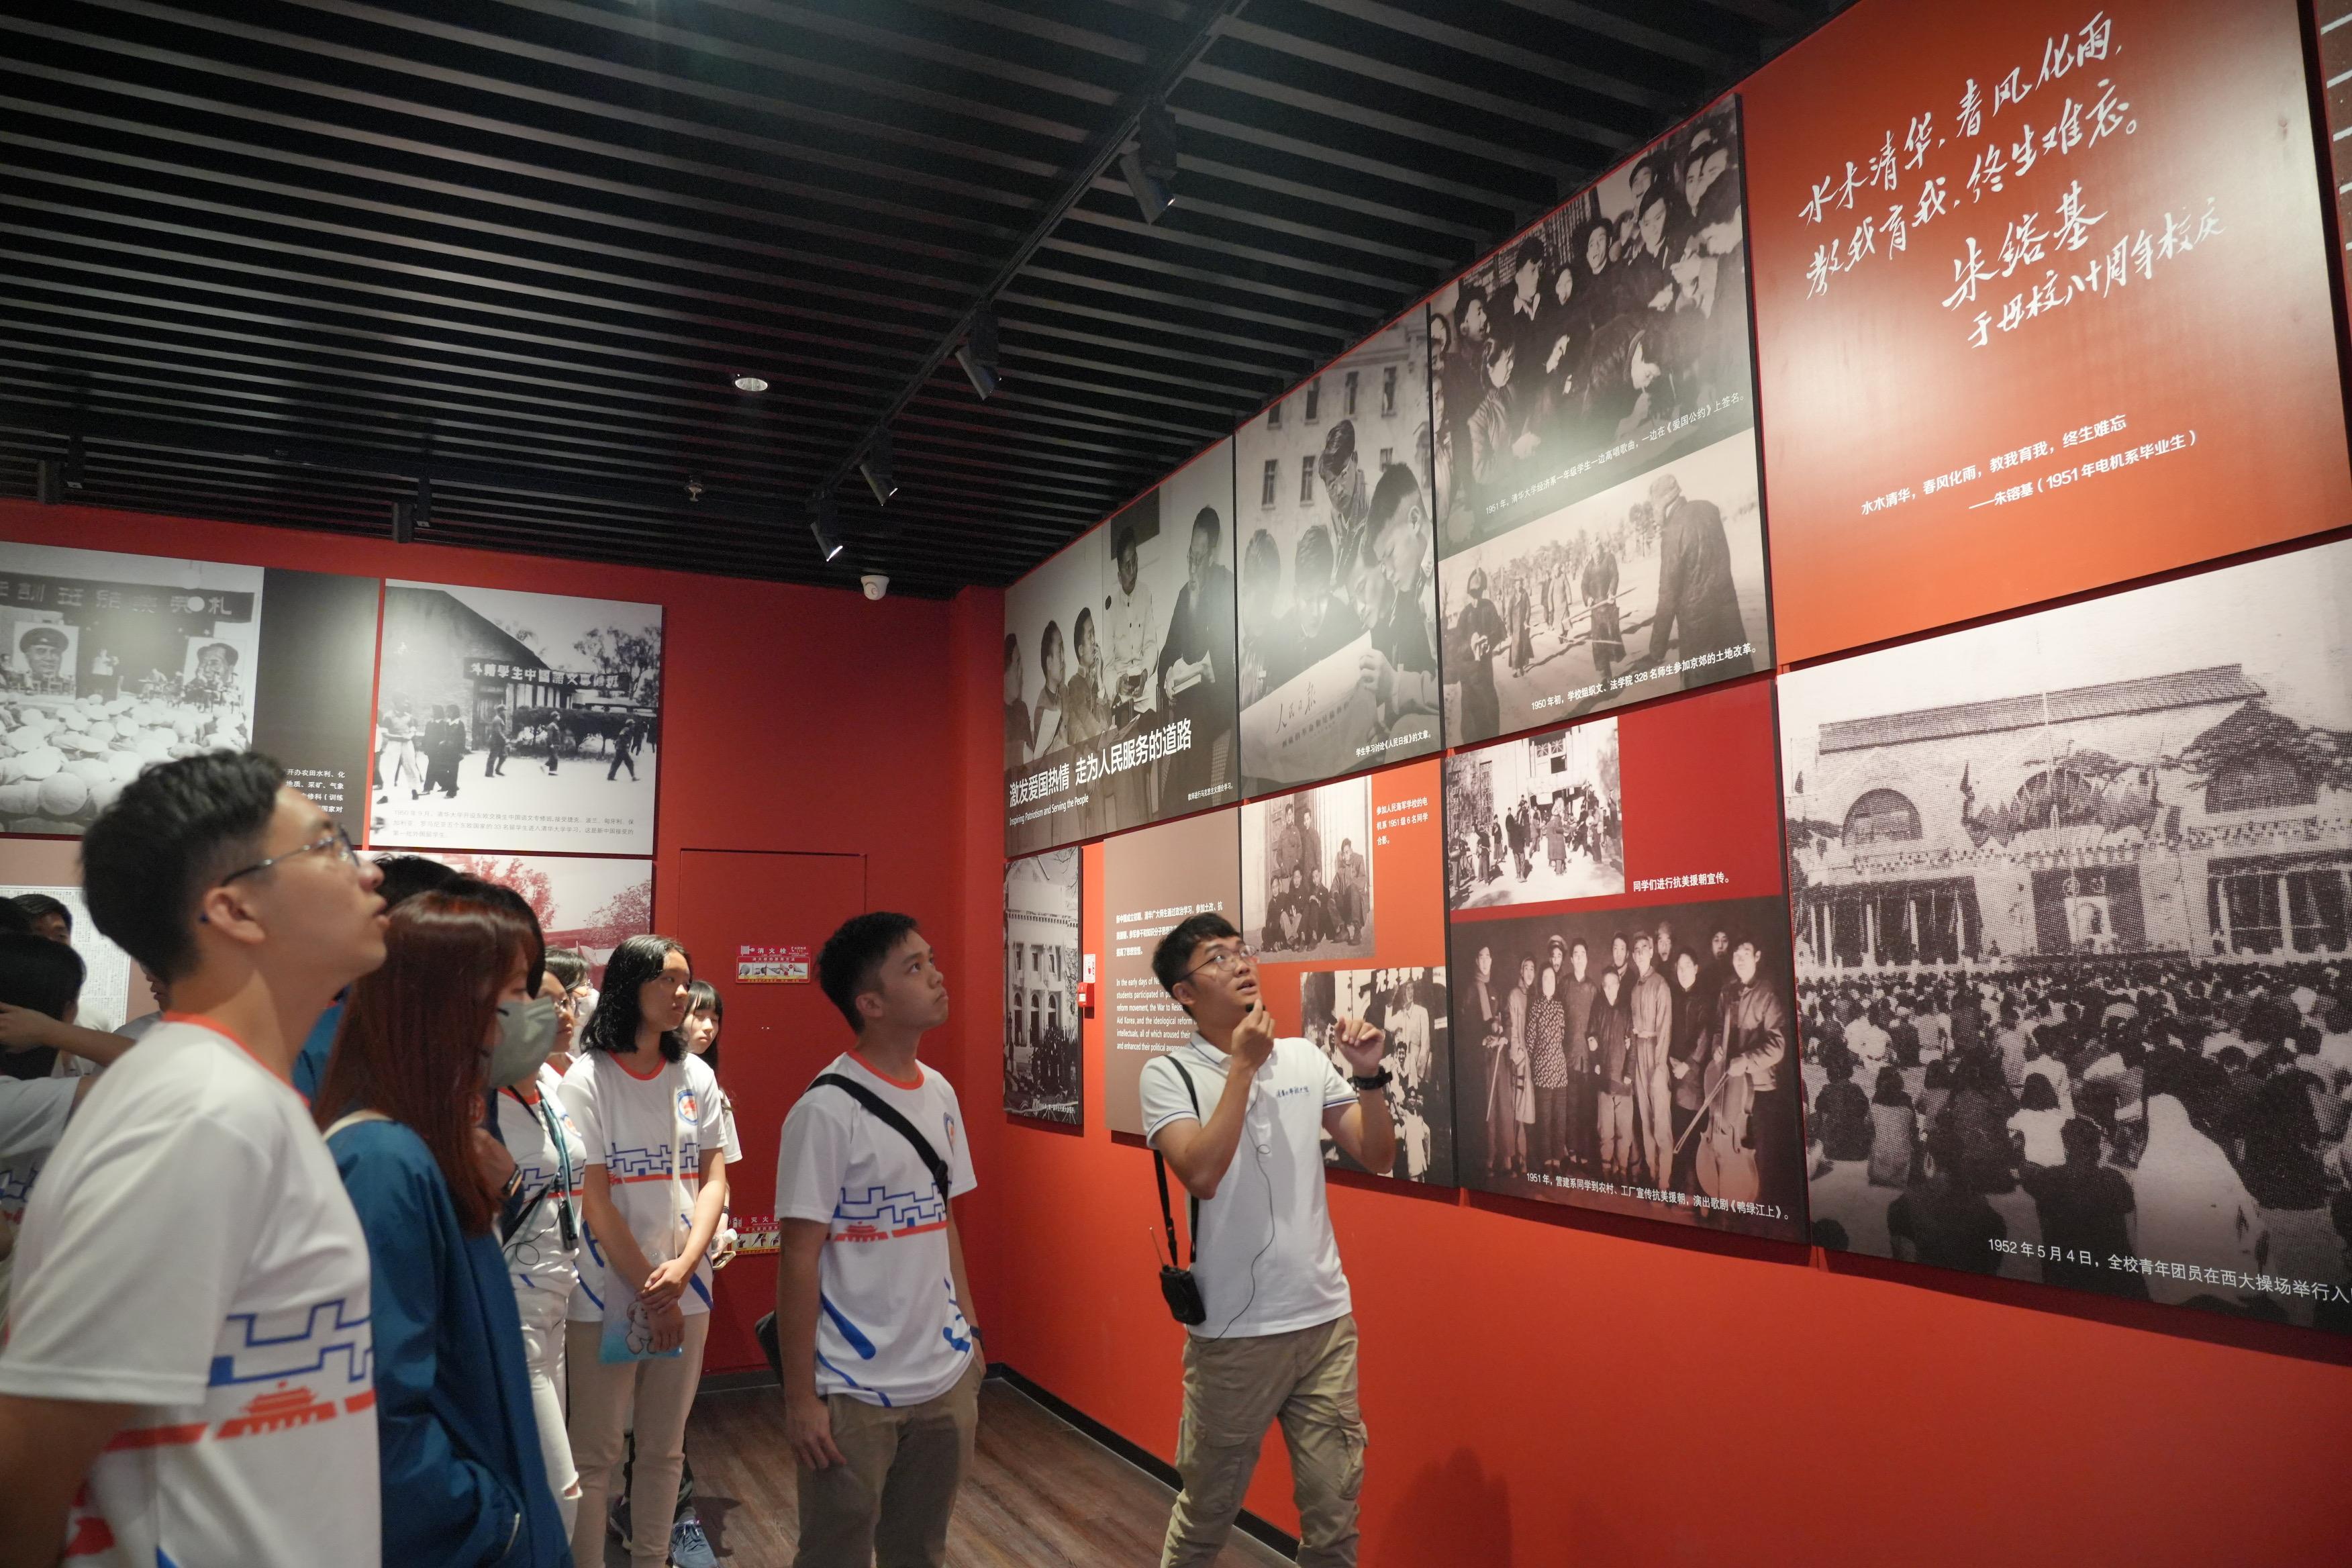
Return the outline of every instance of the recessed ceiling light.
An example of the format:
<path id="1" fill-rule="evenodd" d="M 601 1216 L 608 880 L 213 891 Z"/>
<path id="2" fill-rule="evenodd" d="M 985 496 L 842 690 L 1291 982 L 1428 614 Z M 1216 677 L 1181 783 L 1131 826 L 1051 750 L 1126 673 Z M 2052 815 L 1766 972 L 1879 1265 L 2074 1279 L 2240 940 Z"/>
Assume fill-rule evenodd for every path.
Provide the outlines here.
<path id="1" fill-rule="evenodd" d="M 763 378 L 751 374 L 742 374 L 734 378 L 733 384 L 738 390 L 748 393 L 760 393 L 768 390 L 770 384 Z"/>

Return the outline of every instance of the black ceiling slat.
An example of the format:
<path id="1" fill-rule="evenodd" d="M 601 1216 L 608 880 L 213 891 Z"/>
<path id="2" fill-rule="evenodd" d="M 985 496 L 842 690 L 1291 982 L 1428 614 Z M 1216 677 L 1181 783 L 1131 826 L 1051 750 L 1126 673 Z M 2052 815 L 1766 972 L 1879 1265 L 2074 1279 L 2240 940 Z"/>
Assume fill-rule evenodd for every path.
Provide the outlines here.
<path id="1" fill-rule="evenodd" d="M 524 287 L 447 269 L 396 268 L 381 257 L 340 254 L 313 247 L 284 246 L 271 253 L 348 264 L 355 270 L 391 270 L 449 284 L 452 291 L 440 294 L 231 258 L 177 257 L 185 268 L 199 268 L 277 281 L 278 290 L 243 288 L 220 280 L 201 280 L 188 274 L 140 274 L 80 259 L 74 264 L 77 274 L 110 273 L 145 278 L 162 288 L 204 289 L 332 310 L 334 289 L 409 305 L 439 305 L 445 313 L 395 310 L 354 300 L 340 307 L 347 312 L 415 325 L 446 321 L 455 331 L 556 344 L 571 340 L 568 334 L 538 334 L 496 324 L 504 320 L 589 329 L 708 349 L 723 363 L 742 362 L 750 346 L 841 349 L 852 357 L 841 362 L 841 373 L 854 374 L 856 345 L 841 335 L 822 335 L 740 314 L 730 318 L 634 305 L 636 320 L 593 321 L 593 311 L 625 317 L 629 306 L 583 292 Z M 61 254 L 81 248 L 95 256 L 139 256 L 159 260 L 176 259 L 171 248 L 0 222 L 0 232 L 55 240 Z M 468 300 L 455 290 L 469 283 L 571 305 L 574 314 L 523 309 L 506 297 Z M 167 228 L 184 239 L 229 239 L 229 236 L 188 226 L 156 224 L 151 215 L 146 232 Z M 54 217 L 91 215 L 19 197 L 18 206 Z M 868 362 L 911 352 L 864 344 Z M 731 327 L 736 335 L 699 339 L 683 335 L 687 328 L 721 331 Z M 747 310 L 761 307 L 750 300 L 705 295 Z M 914 331 L 895 323 L 870 322 L 869 331 Z M 888 369 L 868 363 L 865 374 L 887 376 Z M 677 330 L 664 333 L 661 323 L 673 323 Z M 459 312 L 480 319 L 465 321 Z"/>
<path id="2" fill-rule="evenodd" d="M 1318 223 L 1255 204 L 1256 193 L 1244 191 L 1243 202 L 1215 201 L 1205 191 L 1211 181 L 1205 176 L 1187 180 L 1183 209 L 1190 222 L 1182 233 L 1215 236 L 1221 229 L 1200 226 L 1200 218 L 1216 220 L 1223 229 L 1260 246 L 1276 246 L 1290 242 L 1314 249 L 1341 264 L 1379 262 L 1402 274 L 1433 274 L 1450 269 L 1454 257 L 1433 248 L 1395 243 L 1399 226 L 1391 217 L 1383 225 L 1344 210 L 1326 211 Z M 1116 207 L 1128 200 L 1124 186 L 1098 181 L 1094 194 L 1103 201 L 1083 203 L 1066 215 L 1066 221 L 1124 228 L 1130 220 Z"/>
<path id="3" fill-rule="evenodd" d="M 1290 246 L 1280 247 L 1267 242 L 1276 237 L 1190 205 L 1174 209 L 1157 225 L 1146 225 L 1135 215 L 1122 190 L 1118 200 L 1130 210 L 1121 213 L 1099 181 L 1095 191 L 1065 216 L 1065 223 L 1078 223 L 1114 234 L 1142 246 L 1159 246 L 1197 253 L 1207 266 L 1225 258 L 1249 268 L 1280 268 L 1314 279 L 1330 279 L 1360 287 L 1385 300 L 1413 285 L 1412 268 L 1396 268 L 1384 274 L 1364 269 L 1361 258 L 1337 254 L 1310 231 L 1292 234 Z"/>
<path id="4" fill-rule="evenodd" d="M 1511 5 L 1599 39 L 1712 72 L 1730 73 L 1751 62 L 1694 37 L 1627 18 L 1582 0 L 1508 0 Z"/>
<path id="5" fill-rule="evenodd" d="M 82 441 L 82 502 L 388 540 L 392 502 L 431 476 L 436 519 L 418 541 L 851 588 L 862 563 L 916 595 L 1010 582 L 1400 313 L 1624 152 L 1649 140 L 1833 9 L 1837 0 L 0 0 L 0 494 L 31 495 L 36 465 Z M 1113 157 L 1147 104 L 1163 100 L 1179 125 L 1175 208 L 1146 224 Z M 980 401 L 945 354 L 988 298 L 1002 316 L 997 395 Z M 847 466 L 880 421 L 895 431 L 899 493 L 880 510 Z M 811 546 L 802 504 L 833 484 L 849 553 L 829 564 Z"/>
<path id="6" fill-rule="evenodd" d="M 1290 153 L 1327 179 L 1334 169 L 1369 175 L 1391 191 L 1411 191 L 1456 199 L 1470 210 L 1487 213 L 1521 211 L 1549 181 L 1487 164 L 1470 169 L 1470 160 L 1430 148 L 1427 159 L 1390 139 L 1390 157 L 1374 157 L 1361 149 L 1374 133 L 1344 117 L 1335 120 L 1295 110 L 1281 113 L 1282 124 L 1265 123 L 1286 107 L 1259 97 L 1221 87 L 1198 87 L 1171 110 L 1179 124 L 1265 152 Z"/>
<path id="7" fill-rule="evenodd" d="M 1325 331 L 1290 331 L 1290 323 L 1276 318 L 1263 324 L 1286 335 L 1277 339 L 1260 332 L 1232 331 L 1222 313 L 1204 303 L 1177 297 L 1164 300 L 1167 308 L 1156 313 L 1122 310 L 1100 296 L 1089 280 L 1066 281 L 1063 275 L 1033 268 L 1023 274 L 1020 286 L 999 295 L 1001 301 L 1025 306 L 1055 318 L 1108 322 L 1150 334 L 1177 332 L 1259 354 L 1277 374 L 1282 365 L 1297 365 L 1301 373 L 1330 352 L 1331 338 Z"/>
<path id="8" fill-rule="evenodd" d="M 660 170 L 688 170 L 708 177 L 751 186 L 799 184 L 769 177 L 763 171 L 682 156 L 674 146 L 643 147 L 476 112 L 428 106 L 386 94 L 342 89 L 331 91 L 288 73 L 265 72 L 220 60 L 182 56 L 127 42 L 114 42 L 107 51 L 167 71 L 174 65 L 235 84 L 234 89 L 277 89 L 309 104 L 328 104 L 346 114 L 370 110 L 389 123 L 435 131 L 447 136 L 466 132 L 492 139 L 502 147 L 528 146 L 621 160 Z M 840 153 L 802 142 L 790 144 L 750 138 L 749 150 L 861 179 L 883 179 L 932 190 L 950 198 L 971 195 L 1015 210 L 1036 206 L 1034 195 L 929 167 L 889 165 L 866 155 Z M 477 154 L 409 135 L 399 138 L 453 164 L 462 164 Z M 0 26 L 37 37 L 54 37 L 62 30 L 0 14 Z M 747 140 L 709 126 L 703 140 L 727 145 L 745 145 Z M 309 118 L 263 108 L 257 112 L 281 123 Z M 352 133 L 363 142 L 392 132 L 355 127 Z M 133 95 L 152 96 L 161 89 L 142 82 Z M 84 79 L 98 85 L 104 80 L 83 71 Z M 22 68 L 0 58 L 0 68 Z M 92 47 L 107 41 L 88 37 Z"/>
<path id="9" fill-rule="evenodd" d="M 925 370 L 909 378 L 897 396 L 879 409 L 873 423 L 874 436 L 850 448 L 813 488 L 812 500 L 832 491 L 863 457 L 863 448 L 888 428 L 888 422 L 921 391 L 931 371 L 943 362 L 973 317 L 1032 263 L 1039 247 L 1051 239 L 1064 212 L 1085 196 L 1097 174 L 1118 155 L 1123 144 L 1139 131 L 1147 115 L 1156 114 L 1202 55 L 1213 46 L 1220 25 L 1246 0 L 1204 0 L 1188 29 L 1139 86 L 1120 100 L 1097 132 L 1087 143 L 1038 220 L 1013 247 L 971 304 L 968 316 L 933 347 Z"/>
<path id="10" fill-rule="evenodd" d="M 1229 35 L 1233 42 L 1214 63 L 1242 75 L 1265 79 L 1279 75 L 1293 90 L 1334 100 L 1341 96 L 1370 100 L 1381 110 L 1381 128 L 1429 139 L 1432 105 L 1447 105 L 1446 127 L 1435 139 L 1479 157 L 1557 174 L 1570 164 L 1538 149 L 1548 146 L 1578 147 L 1589 153 L 1580 169 L 1589 171 L 1594 153 L 1603 163 L 1634 140 L 1623 125 L 1538 105 L 1517 104 L 1475 81 L 1453 81 L 1421 68 L 1244 22 Z"/>
<path id="11" fill-rule="evenodd" d="M 168 162 L 85 141 L 68 143 L 0 128 L 0 143 L 46 155 L 54 162 L 50 169 L 19 159 L 13 166 L 20 175 L 62 181 L 66 163 L 85 163 L 124 174 L 115 188 L 152 196 L 153 184 L 133 186 L 127 175 L 135 174 L 170 185 L 191 181 L 278 197 L 298 220 L 299 204 L 311 204 L 321 210 L 360 212 L 404 222 L 416 230 L 437 227 L 476 235 L 492 235 L 536 246 L 556 237 L 569 250 L 672 268 L 688 259 L 688 248 L 659 251 L 601 240 L 577 211 L 549 203 L 520 203 L 512 194 L 473 193 L 442 183 L 441 193 L 460 205 L 443 212 L 315 184 L 301 185 L 185 161 Z M 778 262 L 811 258 L 830 265 L 834 257 L 718 232 L 600 213 L 593 225 L 597 230 L 615 223 L 648 236 L 685 242 L 700 270 L 773 287 L 775 272 L 715 262 L 706 255 L 709 246 L 723 246 Z M 978 253 L 928 242 L 898 229 L 887 240 L 898 253 L 926 256 L 943 262 L 970 264 Z M 774 225 L 872 246 L 876 243 L 875 226 L 858 230 L 795 215 Z M 523 204 L 563 223 L 560 235 L 491 217 Z M 26 100 L 0 96 L 0 113 L 26 107 Z M 246 208 L 257 216 L 278 209 Z M 520 255 L 504 258 L 520 265 Z"/>
<path id="12" fill-rule="evenodd" d="M 1123 21 L 1116 11 L 1097 6 L 1087 13 L 1087 25 L 1035 14 L 991 0 L 911 0 L 914 6 L 941 16 L 983 22 L 1013 35 L 1042 40 L 1131 65 L 1148 58 L 1148 46 L 1135 37 L 1117 36 L 1102 29 L 1100 24 Z M 711 0 L 719 6 L 765 12 L 769 9 L 766 0 Z"/>
<path id="13" fill-rule="evenodd" d="M 1323 272 L 1319 276 L 1326 288 L 1317 289 L 1318 270 L 1279 258 L 1284 274 L 1273 277 L 1273 267 L 1265 261 L 1234 258 L 1223 268 L 1196 264 L 1185 250 L 1148 229 L 1139 232 L 1118 229 L 1093 236 L 1082 232 L 1050 237 L 1040 249 L 1074 263 L 1092 262 L 1150 273 L 1155 287 L 1175 279 L 1249 300 L 1254 310 L 1266 310 L 1287 307 L 1345 322 L 1366 311 L 1376 312 L 1397 290 L 1369 287 Z"/>
<path id="14" fill-rule="evenodd" d="M 881 57 L 897 55 L 946 68 L 962 75 L 993 78 L 1018 89 L 1018 97 L 1040 91 L 1062 96 L 1098 110 L 1117 100 L 1118 88 L 1088 76 L 1089 68 L 1097 76 L 1116 69 L 1100 54 L 1078 54 L 1001 35 L 967 40 L 927 37 L 915 26 L 885 26 L 877 22 L 892 18 L 909 25 L 919 19 L 887 0 L 862 0 L 852 12 L 773 0 L 759 7 L 755 18 L 770 37 L 780 25 L 786 41 L 803 43 L 814 37 L 831 37 L 861 46 Z M 598 9 L 569 0 L 497 0 L 497 4 L 630 34 L 686 51 L 790 70 L 786 51 L 742 39 Z M 345 9 L 342 0 L 301 0 L 322 8 Z M 705 21 L 714 19 L 715 7 L 698 13 Z M 1039 68 L 1047 60 L 1058 61 L 1060 69 Z M 1007 56 L 1015 47 L 1027 58 L 1016 60 Z M 991 54 L 982 45 L 991 43 L 1001 52 Z"/>
<path id="15" fill-rule="evenodd" d="M 1415 41 L 1419 47 L 1433 45 L 1465 58 L 1461 76 L 1492 81 L 1496 66 L 1526 80 L 1519 96 L 1534 102 L 1554 84 L 1579 89 L 1598 99 L 1613 100 L 1652 116 L 1671 115 L 1688 106 L 1675 95 L 1528 46 L 1526 40 L 1493 35 L 1460 24 L 1468 18 L 1468 8 L 1457 8 L 1452 19 L 1428 16 L 1386 0 L 1299 0 L 1300 4 L 1314 6 Z"/>
<path id="16" fill-rule="evenodd" d="M 1188 280 L 1186 274 L 1172 268 L 1132 267 L 1129 270 L 1160 274 L 1147 281 L 1103 270 L 1097 254 L 1066 249 L 1056 256 L 1056 261 L 1070 261 L 1070 266 L 1033 265 L 1024 275 L 1026 279 L 1061 283 L 1089 292 L 1154 302 L 1181 310 L 1201 310 L 1234 321 L 1255 322 L 1320 345 L 1316 357 L 1325 357 L 1361 334 L 1341 319 L 1330 316 L 1313 321 L 1238 302 L 1242 290 L 1230 289 L 1223 296 L 1192 297 L 1168 286 Z"/>
<path id="17" fill-rule="evenodd" d="M 1360 170 L 1318 165 L 1278 148 L 1238 142 L 1211 135 L 1189 135 L 1180 161 L 1188 176 L 1195 171 L 1238 188 L 1342 211 L 1393 226 L 1454 238 L 1470 248 L 1487 243 L 1504 219 L 1502 207 L 1485 206 L 1425 191 L 1402 189 Z"/>
<path id="18" fill-rule="evenodd" d="M 16 96 L 0 98 L 0 108 L 53 117 L 174 149 L 197 145 L 229 158 L 277 163 L 512 208 L 517 205 L 577 226 L 590 216 L 585 210 L 533 194 L 553 186 L 611 198 L 593 214 L 595 220 L 686 234 L 681 226 L 659 226 L 614 205 L 654 205 L 766 226 L 795 227 L 799 214 L 717 198 L 677 184 L 620 180 L 475 151 L 458 163 L 444 149 L 408 138 L 395 138 L 187 94 L 152 90 L 120 106 L 153 117 L 178 113 L 183 121 L 166 126 L 134 118 L 94 113 L 84 100 L 61 104 Z M 885 217 L 999 241 L 1010 239 L 1016 230 L 954 210 L 974 199 L 973 193 L 929 188 L 922 202 L 888 200 L 868 192 L 826 186 L 760 174 L 755 187 L 804 203 L 824 202 L 877 219 Z M 56 70 L 24 60 L 0 60 L 0 77 L 14 71 L 21 87 L 38 82 L 84 95 L 107 85 L 87 73 Z M 224 120 L 257 131 L 281 131 L 302 138 L 304 147 L 280 147 L 207 134 L 194 126 Z M 330 139 L 365 147 L 375 155 L 373 165 L 323 158 L 309 149 Z M 716 229 L 704 230 L 717 243 L 760 252 L 755 241 Z M 411 163 L 466 174 L 467 180 L 442 179 L 408 166 Z M 876 223 L 877 233 L 893 241 L 914 230 Z"/>
<path id="19" fill-rule="evenodd" d="M 700 99 L 715 112 L 722 109 L 793 122 L 797 135 L 793 142 L 707 119 L 640 108 L 616 96 L 600 97 L 429 62 L 381 49 L 298 35 L 230 16 L 206 16 L 155 0 L 78 0 L 149 20 L 201 29 L 246 45 L 309 56 L 320 73 L 318 83 L 283 78 L 299 89 L 317 91 L 326 85 L 339 100 L 352 81 L 392 76 L 417 96 L 395 105 L 410 114 L 433 114 L 433 96 L 478 96 L 579 119 L 727 146 L 767 156 L 792 157 L 801 138 L 825 134 L 890 146 L 927 157 L 944 157 L 1048 179 L 1055 169 L 1043 143 L 1083 136 L 1082 128 L 1042 125 L 1028 131 L 1033 142 L 1017 149 L 892 124 L 886 119 L 640 70 L 622 62 L 546 49 L 485 31 L 473 31 L 473 46 L 625 83 L 664 102 Z M 834 103 L 863 88 L 892 86 L 856 80 L 854 73 L 821 72 Z M 116 37 L 107 47 L 129 53 L 150 54 L 152 47 Z M 984 106 L 964 104 L 966 114 L 984 123 Z M 267 80 L 277 75 L 255 68 L 254 80 Z M 404 18 L 400 26 L 425 26 L 420 18 Z M 238 68 L 216 60 L 215 69 Z M 902 96 L 921 100 L 910 88 Z"/>
<path id="20" fill-rule="evenodd" d="M 419 412 L 404 424 L 394 420 L 384 433 L 412 446 L 421 431 L 446 432 L 463 439 L 468 430 L 479 430 L 483 440 L 514 447 L 535 437 L 552 447 L 588 444 L 587 434 L 612 413 L 585 403 L 524 415 L 506 407 L 496 411 L 509 422 L 495 424 L 478 407 L 458 408 L 423 398 L 380 398 L 373 407 L 359 403 L 340 409 L 320 386 L 300 385 L 281 375 L 269 383 L 303 395 L 302 410 L 295 415 L 261 405 L 268 400 L 228 381 L 214 367 L 205 368 L 201 403 L 215 416 L 227 412 L 220 405 L 243 399 L 257 405 L 245 415 L 272 429 L 284 428 L 299 418 L 325 422 L 352 434 L 364 434 L 386 423 L 385 406 L 409 406 Z M 141 387 L 158 385 L 162 374 L 186 363 L 84 351 L 85 363 L 116 367 L 116 374 L 92 376 L 88 386 L 77 389 L 58 388 L 61 407 L 100 402 L 113 412 L 174 405 L 178 393 L 144 395 L 124 384 L 141 368 L 152 373 L 135 378 Z M 653 419 L 680 427 L 672 451 L 708 456 L 714 426 L 669 414 L 640 415 L 635 429 Z M 803 433 L 797 416 L 792 427 L 760 429 L 758 450 L 787 457 L 794 447 L 813 450 L 824 442 L 821 432 Z M 15 384 L 20 397 L 29 399 L 46 387 L 37 370 L 28 369 Z M 731 453 L 714 459 L 729 464 L 728 471 L 747 471 L 766 467 Z M 0 346 L 0 367 L 13 362 Z M 822 404 L 809 404 L 816 414 L 830 412 Z"/>

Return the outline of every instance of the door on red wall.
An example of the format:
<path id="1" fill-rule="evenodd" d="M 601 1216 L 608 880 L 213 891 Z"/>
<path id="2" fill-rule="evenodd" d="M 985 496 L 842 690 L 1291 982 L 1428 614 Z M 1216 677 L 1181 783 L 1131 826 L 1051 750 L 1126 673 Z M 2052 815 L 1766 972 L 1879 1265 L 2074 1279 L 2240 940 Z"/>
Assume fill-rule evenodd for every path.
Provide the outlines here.
<path id="1" fill-rule="evenodd" d="M 719 1074 L 734 1109 L 743 1160 L 728 1169 L 736 1216 L 772 1215 L 779 1138 L 784 1115 L 813 1078 L 846 1047 L 849 1037 L 841 1019 L 813 981 L 783 984 L 738 980 L 741 949 L 807 948 L 812 959 L 832 930 L 865 908 L 866 861 L 860 855 L 684 850 L 674 930 L 693 957 L 697 976 L 713 983 L 725 1005 Z M 719 1276 L 705 1371 L 739 1373 L 765 1367 L 751 1326 L 775 1302 L 774 1258 L 764 1255 L 740 1258 Z"/>

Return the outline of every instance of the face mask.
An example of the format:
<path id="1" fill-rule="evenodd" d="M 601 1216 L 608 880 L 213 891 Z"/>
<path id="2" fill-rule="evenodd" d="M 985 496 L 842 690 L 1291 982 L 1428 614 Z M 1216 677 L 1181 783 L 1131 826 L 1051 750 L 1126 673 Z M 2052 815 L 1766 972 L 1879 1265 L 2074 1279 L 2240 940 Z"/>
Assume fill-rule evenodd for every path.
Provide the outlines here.
<path id="1" fill-rule="evenodd" d="M 532 1079 L 553 1046 L 559 1026 L 555 1002 L 542 998 L 522 1003 L 502 1002 L 498 1008 L 499 1033 L 488 1058 L 488 1080 L 494 1089 L 518 1085 Z"/>

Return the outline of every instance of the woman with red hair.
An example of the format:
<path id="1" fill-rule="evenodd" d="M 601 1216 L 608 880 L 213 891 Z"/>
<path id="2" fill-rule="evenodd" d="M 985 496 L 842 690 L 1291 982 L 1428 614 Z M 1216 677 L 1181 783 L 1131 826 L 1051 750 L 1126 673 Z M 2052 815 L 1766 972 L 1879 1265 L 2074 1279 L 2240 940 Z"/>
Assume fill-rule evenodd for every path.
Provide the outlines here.
<path id="1" fill-rule="evenodd" d="M 353 984 L 314 1109 L 369 1243 L 384 1563 L 553 1568 L 569 1561 L 566 1536 L 541 1455 L 518 1309 L 496 1229 L 505 1194 L 486 1166 L 511 1184 L 512 1160 L 498 1161 L 495 1142 L 480 1130 L 487 1086 L 500 1080 L 506 1058 L 545 1054 L 554 1037 L 552 1005 L 531 1001 L 539 935 L 508 900 L 469 895 L 462 886 L 406 900 L 389 917 L 384 966 Z"/>

